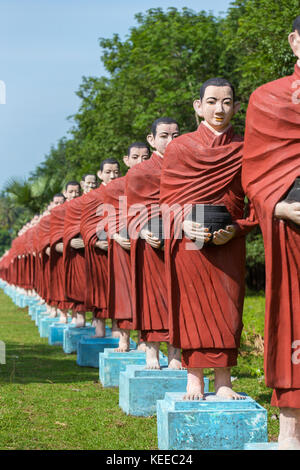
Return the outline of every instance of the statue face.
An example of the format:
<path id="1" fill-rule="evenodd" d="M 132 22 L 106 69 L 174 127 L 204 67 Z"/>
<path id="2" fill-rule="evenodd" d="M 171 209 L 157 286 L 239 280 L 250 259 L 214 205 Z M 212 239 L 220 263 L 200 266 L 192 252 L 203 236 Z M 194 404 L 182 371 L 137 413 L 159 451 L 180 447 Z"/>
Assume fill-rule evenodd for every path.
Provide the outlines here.
<path id="1" fill-rule="evenodd" d="M 57 197 L 54 197 L 52 202 L 52 206 L 55 207 L 59 205 L 64 203 L 64 198 L 60 196 L 55 196 Z"/>
<path id="2" fill-rule="evenodd" d="M 130 168 L 139 163 L 150 158 L 149 150 L 147 147 L 141 148 L 133 147 L 130 149 L 130 153 L 129 156 L 125 156 L 123 159 L 124 163 Z"/>
<path id="3" fill-rule="evenodd" d="M 197 114 L 201 117 L 214 129 L 219 132 L 222 132 L 229 124 L 232 117 L 239 110 L 239 103 L 234 103 L 232 89 L 228 86 L 208 86 L 205 91 L 203 98 L 194 102 L 194 108 Z"/>
<path id="4" fill-rule="evenodd" d="M 111 181 L 119 177 L 120 175 L 118 164 L 105 163 L 103 167 L 103 170 L 98 172 L 97 174 L 99 178 L 104 184 L 108 184 Z"/>
<path id="5" fill-rule="evenodd" d="M 69 201 L 79 196 L 80 196 L 80 187 L 77 185 L 68 185 L 67 189 L 65 190 L 64 195 L 67 201 Z"/>
<path id="6" fill-rule="evenodd" d="M 151 147 L 158 151 L 162 155 L 163 155 L 169 143 L 175 138 L 179 136 L 180 132 L 177 124 L 169 124 L 159 123 L 156 129 L 156 135 L 151 134 L 147 136 L 147 140 Z"/>
<path id="7" fill-rule="evenodd" d="M 300 36 L 298 32 L 299 31 L 295 31 L 291 33 L 290 33 L 288 37 L 289 43 L 293 51 L 293 52 L 298 59 L 300 59 Z"/>
<path id="8" fill-rule="evenodd" d="M 81 181 L 81 187 L 83 191 L 84 195 L 85 194 L 94 189 L 97 187 L 97 180 L 96 175 L 87 175 L 83 181 Z"/>

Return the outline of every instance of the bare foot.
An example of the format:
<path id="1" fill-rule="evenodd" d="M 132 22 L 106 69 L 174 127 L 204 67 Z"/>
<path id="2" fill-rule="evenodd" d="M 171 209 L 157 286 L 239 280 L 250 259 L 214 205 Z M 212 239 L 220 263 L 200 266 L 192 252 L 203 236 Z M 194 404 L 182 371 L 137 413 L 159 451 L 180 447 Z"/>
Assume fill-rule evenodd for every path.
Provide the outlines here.
<path id="1" fill-rule="evenodd" d="M 85 314 L 84 312 L 77 312 L 76 323 L 76 328 L 80 328 L 85 327 L 86 323 Z"/>
<path id="2" fill-rule="evenodd" d="M 278 440 L 279 450 L 300 450 L 300 409 L 288 408 L 280 408 L 280 431 Z"/>
<path id="3" fill-rule="evenodd" d="M 168 368 L 173 369 L 181 370 L 184 369 L 181 362 L 181 350 L 180 348 L 176 348 L 168 343 Z"/>
<path id="4" fill-rule="evenodd" d="M 115 320 L 113 320 L 112 323 L 112 337 L 115 338 L 119 338 L 120 336 L 120 330 L 117 325 L 117 321 Z"/>
<path id="5" fill-rule="evenodd" d="M 117 348 L 113 351 L 118 352 L 128 352 L 130 349 L 130 330 L 120 329 L 120 338 L 118 348 Z"/>
<path id="6" fill-rule="evenodd" d="M 204 384 L 203 369 L 197 368 L 188 368 L 188 372 L 187 391 L 185 395 L 183 396 L 183 400 L 203 400 L 204 398 Z"/>
<path id="7" fill-rule="evenodd" d="M 138 331 L 138 342 L 137 351 L 142 352 L 146 352 L 146 343 L 142 341 L 141 340 L 141 333 L 142 332 Z"/>
<path id="8" fill-rule="evenodd" d="M 232 389 L 231 378 L 231 368 L 215 368 L 215 388 L 216 396 L 223 398 L 237 400 L 244 400 L 246 397 L 239 394 Z"/>
<path id="9" fill-rule="evenodd" d="M 154 342 L 146 342 L 146 369 L 160 369 L 159 358 L 159 349 L 160 343 Z"/>
<path id="10" fill-rule="evenodd" d="M 68 322 L 67 314 L 65 314 L 62 312 L 61 311 L 59 323 L 62 324 L 67 324 Z"/>
<path id="11" fill-rule="evenodd" d="M 57 316 L 57 311 L 55 307 L 52 307 L 51 309 L 50 318 L 56 318 Z"/>
<path id="12" fill-rule="evenodd" d="M 97 318 L 95 318 L 95 335 L 92 336 L 92 338 L 100 338 L 105 337 L 105 319 Z"/>

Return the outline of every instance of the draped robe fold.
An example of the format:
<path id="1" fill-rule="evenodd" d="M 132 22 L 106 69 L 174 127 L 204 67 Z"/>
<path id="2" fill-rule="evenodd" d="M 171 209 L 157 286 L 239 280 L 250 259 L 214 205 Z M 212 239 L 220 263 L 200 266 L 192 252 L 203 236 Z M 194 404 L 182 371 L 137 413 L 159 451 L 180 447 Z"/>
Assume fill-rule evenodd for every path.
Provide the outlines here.
<path id="1" fill-rule="evenodd" d="M 106 187 L 104 202 L 105 206 L 109 205 L 111 207 L 107 210 L 108 232 L 108 312 L 109 318 L 118 320 L 118 327 L 126 329 L 132 329 L 132 325 L 131 321 L 132 317 L 131 284 L 131 275 L 130 252 L 122 248 L 112 237 L 116 233 L 120 233 L 127 225 L 125 210 L 122 215 L 122 199 L 125 195 L 125 177 L 121 177 L 109 183 Z"/>
<path id="2" fill-rule="evenodd" d="M 69 202 L 64 203 L 52 209 L 50 219 L 50 304 L 64 310 L 70 309 L 74 304 L 65 298 L 64 289 L 64 266 L 62 253 L 58 253 L 55 248 L 56 244 L 62 242 L 64 233 L 64 220 L 66 207 Z"/>
<path id="3" fill-rule="evenodd" d="M 299 98 L 300 68 L 296 65 L 292 75 L 266 84 L 258 88 L 251 96 L 247 113 L 242 179 L 245 192 L 252 200 L 262 230 L 265 248 L 266 280 L 265 335 L 264 339 L 265 349 L 264 365 L 266 385 L 274 389 L 272 400 L 273 406 L 300 408 L 300 368 L 299 364 L 300 326 L 299 316 L 300 312 L 300 227 L 293 226 L 289 221 L 280 220 L 274 217 L 274 209 L 277 203 L 282 200 L 300 173 L 300 103 Z"/>
<path id="4" fill-rule="evenodd" d="M 82 249 L 75 249 L 71 247 L 70 243 L 73 238 L 78 238 L 80 235 L 80 227 L 82 211 L 82 200 L 83 196 L 70 200 L 66 206 L 64 221 L 64 231 L 63 240 L 64 248 L 63 252 L 64 274 L 64 287 L 65 297 L 76 304 L 72 306 L 73 311 L 81 312 L 85 312 L 86 308 L 84 303 L 86 287 L 85 264 L 84 248 Z"/>
<path id="5" fill-rule="evenodd" d="M 166 285 L 164 259 L 164 252 L 153 248 L 138 236 L 140 232 L 151 219 L 160 216 L 159 204 L 160 178 L 163 158 L 154 152 L 150 159 L 136 165 L 128 171 L 126 176 L 125 191 L 129 210 L 128 223 L 128 228 L 131 241 L 131 267 L 132 289 L 132 307 L 133 329 L 141 330 L 141 339 L 148 341 L 169 341 L 168 328 L 167 293 Z"/>
<path id="6" fill-rule="evenodd" d="M 249 220 L 242 220 L 244 213 L 244 194 L 241 184 L 241 163 L 243 143 L 241 137 L 235 136 L 231 126 L 225 132 L 217 137 L 203 122 L 196 131 L 177 138 L 168 145 L 164 158 L 161 181 L 160 200 L 165 230 L 165 255 L 168 297 L 170 341 L 174 346 L 183 349 L 183 362 L 186 367 L 223 367 L 235 365 L 242 327 L 242 315 L 245 285 L 245 234 L 256 224 L 252 208 Z M 184 236 L 180 238 L 182 217 L 185 206 L 188 213 L 194 204 L 225 205 L 233 220 L 237 225 L 237 235 L 223 246 L 209 245 L 198 249 L 193 242 Z"/>
<path id="7" fill-rule="evenodd" d="M 50 244 L 50 214 L 42 217 L 39 223 L 39 253 L 40 275 L 41 296 L 47 303 L 50 299 L 49 287 L 50 281 L 50 261 L 49 257 L 46 253 L 46 249 Z"/>
<path id="8" fill-rule="evenodd" d="M 85 246 L 85 255 L 86 283 L 87 287 L 85 295 L 85 303 L 87 307 L 93 309 L 94 315 L 98 318 L 108 318 L 107 305 L 107 286 L 108 282 L 107 275 L 107 252 L 96 247 L 95 244 L 98 240 L 97 232 L 98 224 L 102 221 L 103 217 L 102 209 L 104 201 L 105 189 L 105 185 L 101 184 L 99 188 L 91 191 L 84 196 L 82 200 L 82 213 L 80 230 Z"/>

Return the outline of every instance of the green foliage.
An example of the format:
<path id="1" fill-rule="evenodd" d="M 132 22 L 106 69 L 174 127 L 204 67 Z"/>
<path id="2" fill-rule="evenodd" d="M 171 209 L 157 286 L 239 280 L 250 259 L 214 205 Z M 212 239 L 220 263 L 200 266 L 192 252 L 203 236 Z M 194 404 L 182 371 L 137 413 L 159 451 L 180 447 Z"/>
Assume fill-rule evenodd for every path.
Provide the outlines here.
<path id="1" fill-rule="evenodd" d="M 111 39 L 100 39 L 100 45 L 103 51 L 102 60 L 106 69 L 110 75 L 110 79 L 85 78 L 77 94 L 82 99 L 79 111 L 74 117 L 75 125 L 72 132 L 74 138 L 72 154 L 67 156 L 72 162 L 76 161 L 82 171 L 86 171 L 88 164 L 94 169 L 98 168 L 101 159 L 111 156 L 121 159 L 131 141 L 140 140 L 144 141 L 152 123 L 158 116 L 170 116 L 177 119 L 183 132 L 194 130 L 197 125 L 192 106 L 192 102 L 198 95 L 200 83 L 218 72 L 218 59 L 221 49 L 218 34 L 218 22 L 214 17 L 203 12 L 196 13 L 185 8 L 180 12 L 170 7 L 166 13 L 160 8 L 150 10 L 145 14 L 136 14 L 138 26 L 131 29 L 129 36 L 123 43 L 117 34 Z"/>
<path id="2" fill-rule="evenodd" d="M 4 229 L 0 229 L 0 257 L 8 248 L 9 250 L 12 239 L 11 234 L 8 230 Z"/>
<path id="3" fill-rule="evenodd" d="M 287 37 L 292 28 L 292 22 L 299 13 L 299 0 L 236 0 L 231 5 L 226 18 L 221 25 L 224 47 L 220 62 L 220 70 L 231 78 L 237 88 L 237 94 L 241 102 L 241 111 L 235 120 L 237 129 L 242 133 L 244 129 L 245 114 L 250 94 L 260 85 L 292 73 L 295 62 L 295 58 L 290 48 Z"/>

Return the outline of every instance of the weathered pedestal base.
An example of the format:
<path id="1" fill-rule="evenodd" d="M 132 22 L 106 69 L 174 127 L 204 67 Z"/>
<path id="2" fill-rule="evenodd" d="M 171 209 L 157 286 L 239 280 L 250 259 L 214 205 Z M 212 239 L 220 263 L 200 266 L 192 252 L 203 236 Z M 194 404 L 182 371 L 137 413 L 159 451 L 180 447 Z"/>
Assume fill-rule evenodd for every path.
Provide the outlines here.
<path id="1" fill-rule="evenodd" d="M 48 338 L 49 334 L 49 330 L 51 325 L 57 322 L 57 319 L 49 316 L 45 316 L 45 317 L 40 319 L 38 327 L 40 337 L 44 338 Z"/>
<path id="2" fill-rule="evenodd" d="M 221 399 L 214 394 L 207 394 L 205 400 L 193 401 L 183 401 L 183 393 L 167 393 L 164 399 L 157 402 L 158 449 L 163 450 L 243 450 L 246 443 L 267 442 L 267 410 L 263 408 L 247 395 L 245 400 L 237 400 Z"/>
<path id="3" fill-rule="evenodd" d="M 134 349 L 124 353 L 116 352 L 110 349 L 104 349 L 104 353 L 100 353 L 99 360 L 99 378 L 101 383 L 103 387 L 119 387 L 119 373 L 125 371 L 127 366 L 134 365 L 139 365 L 145 368 L 146 364 L 146 354 L 145 352 Z M 165 356 L 160 352 L 160 359 L 165 361 Z"/>
<path id="4" fill-rule="evenodd" d="M 49 345 L 58 345 L 62 346 L 63 344 L 63 340 L 64 330 L 67 328 L 73 328 L 76 326 L 73 324 L 71 324 L 71 318 L 68 319 L 68 323 L 65 324 L 57 322 L 58 321 L 54 318 L 53 324 L 52 322 L 48 327 L 48 341 Z"/>
<path id="5" fill-rule="evenodd" d="M 100 364 L 100 357 L 106 348 L 113 349 L 118 347 L 119 342 L 119 338 L 113 338 L 111 335 L 111 330 L 106 327 L 106 336 L 102 338 L 98 338 L 82 337 L 78 344 L 77 351 L 77 364 L 81 366 L 88 367 L 92 367 L 99 368 Z"/>
<path id="6" fill-rule="evenodd" d="M 266 451 L 273 450 L 279 450 L 278 447 L 278 442 L 267 442 L 265 443 L 248 443 L 244 445 L 244 450 L 255 450 L 253 451 L 260 450 L 268 450 Z"/>
<path id="7" fill-rule="evenodd" d="M 63 334 L 63 348 L 64 352 L 68 354 L 75 353 L 77 352 L 77 347 L 78 343 L 83 336 L 91 336 L 95 335 L 95 327 L 89 326 L 85 326 L 87 327 L 77 328 L 70 328 L 64 329 Z"/>
<path id="8" fill-rule="evenodd" d="M 165 392 L 185 392 L 187 385 L 187 371 L 170 369 L 167 367 L 168 361 L 165 356 L 160 362 L 163 367 L 161 370 L 147 369 L 142 365 L 129 365 L 124 372 L 120 372 L 119 379 L 119 405 L 125 413 L 137 416 L 150 416 L 156 414 L 156 406 L 157 400 L 162 400 L 165 396 Z M 208 392 L 208 380 L 206 377 L 205 382 L 205 391 Z"/>
<path id="9" fill-rule="evenodd" d="M 47 310 L 47 307 L 44 305 L 39 305 L 41 306 L 37 306 L 34 310 L 32 317 L 31 317 L 33 321 L 34 321 L 37 326 L 38 323 L 38 319 L 40 315 L 46 314 Z"/>

